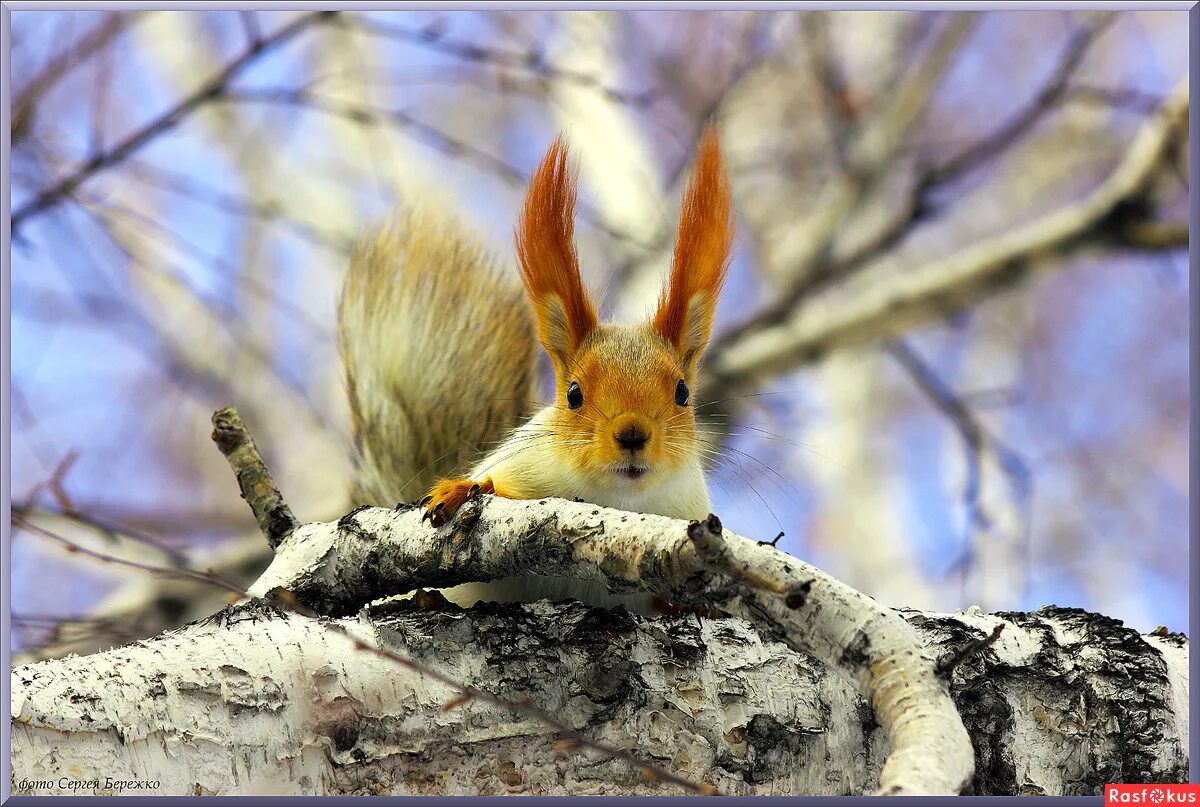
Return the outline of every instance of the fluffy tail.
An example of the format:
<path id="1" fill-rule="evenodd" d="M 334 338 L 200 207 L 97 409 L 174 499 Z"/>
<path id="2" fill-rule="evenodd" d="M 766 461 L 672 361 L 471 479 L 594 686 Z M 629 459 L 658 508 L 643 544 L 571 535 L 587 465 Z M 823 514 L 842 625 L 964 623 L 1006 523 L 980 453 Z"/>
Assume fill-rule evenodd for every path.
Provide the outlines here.
<path id="1" fill-rule="evenodd" d="M 521 421 L 530 409 L 535 373 L 535 336 L 529 306 L 515 272 L 507 272 L 469 230 L 451 216 L 427 209 L 402 212 L 394 222 L 364 237 L 355 248 L 338 307 L 339 344 L 346 376 L 358 470 L 352 495 L 356 503 L 388 505 L 418 500 L 437 480 L 464 468 L 472 459 Z"/>

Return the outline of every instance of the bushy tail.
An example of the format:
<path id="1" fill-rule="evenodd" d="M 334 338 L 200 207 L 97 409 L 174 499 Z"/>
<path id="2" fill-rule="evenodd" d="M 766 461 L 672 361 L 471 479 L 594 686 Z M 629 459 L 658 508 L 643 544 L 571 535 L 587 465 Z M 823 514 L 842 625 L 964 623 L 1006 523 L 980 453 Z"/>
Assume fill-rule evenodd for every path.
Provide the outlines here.
<path id="1" fill-rule="evenodd" d="M 365 236 L 356 246 L 342 292 L 338 313 L 339 344 L 346 376 L 358 470 L 352 495 L 356 503 L 387 505 L 418 500 L 435 481 L 458 471 L 527 415 L 534 390 L 535 340 L 530 309 L 514 269 L 507 272 L 463 224 L 433 208 L 403 212 L 390 224 Z"/>

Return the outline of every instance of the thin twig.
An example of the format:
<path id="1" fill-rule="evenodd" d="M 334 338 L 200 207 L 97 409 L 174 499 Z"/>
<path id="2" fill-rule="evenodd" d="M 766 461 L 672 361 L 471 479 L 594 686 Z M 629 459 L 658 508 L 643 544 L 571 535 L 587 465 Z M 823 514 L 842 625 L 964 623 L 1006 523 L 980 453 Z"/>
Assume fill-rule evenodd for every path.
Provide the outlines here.
<path id="1" fill-rule="evenodd" d="M 98 52 L 105 50 L 112 42 L 137 21 L 147 15 L 145 11 L 131 12 L 111 12 L 91 31 L 65 51 L 56 55 L 31 79 L 18 91 L 12 105 L 12 117 L 10 128 L 11 142 L 14 146 L 30 134 L 37 102 L 76 67 Z"/>
<path id="2" fill-rule="evenodd" d="M 523 187 L 529 179 L 527 173 L 508 162 L 466 141 L 423 121 L 403 109 L 384 109 L 323 98 L 303 88 L 269 88 L 222 93 L 220 100 L 233 103 L 255 103 L 293 107 L 336 117 L 365 126 L 377 125 L 385 122 L 412 133 L 424 143 L 454 159 L 460 160 L 498 177 L 511 187 Z M 605 222 L 595 210 L 586 204 L 581 204 L 578 210 L 580 220 L 611 238 L 622 241 L 646 251 L 654 249 L 655 245 L 643 242 L 625 231 L 619 230 Z"/>
<path id="3" fill-rule="evenodd" d="M 427 48 L 460 60 L 502 68 L 529 71 L 546 80 L 566 82 L 594 89 L 615 102 L 638 107 L 647 106 L 655 101 L 658 95 L 654 91 L 637 93 L 611 88 L 594 75 L 550 64 L 538 50 L 518 51 L 506 50 L 455 39 L 434 28 L 416 29 L 394 25 L 357 15 L 342 18 L 366 33 Z"/>
<path id="4" fill-rule="evenodd" d="M 233 80 L 268 52 L 277 48 L 316 23 L 324 20 L 337 12 L 321 11 L 305 14 L 245 51 L 195 91 L 112 148 L 97 154 L 14 211 L 11 217 L 11 232 L 15 235 L 25 220 L 59 204 L 74 193 L 79 186 L 98 173 L 124 160 L 163 133 L 174 127 L 196 109 L 224 94 Z"/>
<path id="5" fill-rule="evenodd" d="M 106 564 L 125 566 L 160 575 L 213 585 L 240 595 L 244 595 L 244 589 L 223 579 L 211 571 L 201 571 L 182 566 L 165 567 L 117 557 L 85 547 L 52 531 L 31 522 L 15 511 L 11 517 L 12 525 L 54 541 L 65 547 L 68 552 L 82 554 Z"/>
<path id="6" fill-rule="evenodd" d="M 253 440 L 235 407 L 227 407 L 214 413 L 212 417 L 213 428 L 212 439 L 228 461 L 237 479 L 242 497 L 249 505 L 272 551 L 298 526 L 298 522 L 283 499 Z"/>
<path id="7" fill-rule="evenodd" d="M 808 52 L 808 57 L 821 97 L 821 109 L 839 169 L 844 172 L 849 170 L 846 150 L 857 110 L 849 103 L 850 91 L 841 67 L 831 49 L 828 12 L 816 11 L 804 15 L 803 31 Z"/>
<path id="8" fill-rule="evenodd" d="M 185 173 L 134 159 L 126 162 L 124 176 L 155 188 L 161 189 L 233 215 L 277 225 L 299 238 L 348 258 L 353 246 L 353 237 L 339 237 L 321 232 L 309 224 L 285 215 L 284 204 L 276 198 L 259 199 L 249 196 L 240 196 L 199 180 Z"/>
<path id="9" fill-rule="evenodd" d="M 1045 114 L 1068 95 L 1068 84 L 1096 39 L 1111 25 L 1116 15 L 1108 12 L 1090 26 L 1076 31 L 1071 37 L 1053 73 L 1029 102 L 998 129 L 943 162 L 924 177 L 923 184 L 936 185 L 961 176 L 969 170 L 993 158 L 1005 150 L 1033 127 Z"/>
<path id="10" fill-rule="evenodd" d="M 778 595 L 790 597 L 791 593 L 778 580 L 763 575 L 754 570 L 732 563 L 725 549 L 722 523 L 715 514 L 711 514 L 704 520 L 689 521 L 687 534 L 700 556 L 720 571 L 756 589 Z"/>
<path id="11" fill-rule="evenodd" d="M 96 532 L 112 543 L 127 541 L 138 543 L 160 552 L 173 562 L 182 564 L 186 558 L 183 552 L 165 541 L 141 531 L 110 522 L 98 516 L 85 512 L 73 504 L 69 507 L 57 512 L 36 509 L 28 505 L 21 505 L 14 503 L 11 511 L 28 521 L 39 518 L 52 517 L 60 518 Z"/>
<path id="12" fill-rule="evenodd" d="M 976 537 L 980 529 L 987 529 L 991 521 L 981 504 L 985 455 L 990 451 L 1009 481 L 1020 525 L 1017 543 L 1020 550 L 1024 550 L 1031 533 L 1030 510 L 1032 475 L 1025 461 L 1014 451 L 987 430 L 970 407 L 911 346 L 902 340 L 895 340 L 885 348 L 932 403 L 949 418 L 963 439 L 967 476 L 963 497 L 966 514 L 964 553 L 959 563 L 965 571 L 976 555 Z"/>
<path id="13" fill-rule="evenodd" d="M 769 541 L 764 541 L 760 540 L 755 543 L 761 546 L 770 546 L 777 549 L 778 541 L 785 536 L 785 532 L 781 530 L 776 534 L 774 538 Z"/>
<path id="14" fill-rule="evenodd" d="M 238 12 L 246 37 L 249 48 L 256 49 L 261 47 L 262 39 L 262 35 L 257 16 L 254 11 L 240 11 Z"/>

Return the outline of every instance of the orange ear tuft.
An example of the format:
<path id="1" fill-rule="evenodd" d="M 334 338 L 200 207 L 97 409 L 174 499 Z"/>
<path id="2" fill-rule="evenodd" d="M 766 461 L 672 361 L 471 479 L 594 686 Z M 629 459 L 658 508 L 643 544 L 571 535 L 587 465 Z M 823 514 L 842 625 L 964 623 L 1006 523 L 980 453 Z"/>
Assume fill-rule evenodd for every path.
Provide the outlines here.
<path id="1" fill-rule="evenodd" d="M 689 372 L 694 370 L 708 340 L 718 296 L 729 267 L 734 228 L 730 187 L 720 152 L 719 136 L 715 124 L 710 124 L 705 130 L 699 143 L 689 182 L 682 201 L 680 222 L 669 281 L 661 296 L 658 309 L 653 320 L 653 328 L 676 348 Z"/>
<path id="2" fill-rule="evenodd" d="M 516 248 L 525 287 L 534 305 L 542 343 L 555 362 L 567 363 L 584 339 L 597 327 L 596 311 L 582 284 L 574 240 L 574 211 L 577 192 L 577 170 L 569 164 L 566 145 L 561 134 L 551 146 L 531 179 L 516 230 Z"/>

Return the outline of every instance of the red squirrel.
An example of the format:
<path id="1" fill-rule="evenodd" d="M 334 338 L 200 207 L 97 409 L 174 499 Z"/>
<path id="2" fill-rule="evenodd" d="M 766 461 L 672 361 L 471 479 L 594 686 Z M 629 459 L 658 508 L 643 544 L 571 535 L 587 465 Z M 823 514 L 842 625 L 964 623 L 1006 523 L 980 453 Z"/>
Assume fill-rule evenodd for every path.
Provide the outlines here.
<path id="1" fill-rule="evenodd" d="M 734 229 L 730 188 L 714 125 L 701 136 L 684 196 L 670 273 L 652 318 L 635 324 L 602 323 L 581 278 L 574 237 L 577 174 L 562 136 L 553 143 L 530 180 L 514 234 L 523 290 L 455 218 L 425 209 L 405 212 L 397 222 L 364 238 L 355 250 L 339 307 L 339 330 L 359 466 L 356 499 L 374 503 L 420 500 L 426 518 L 439 527 L 472 495 L 487 494 L 516 499 L 562 497 L 621 509 L 688 519 L 705 519 L 711 508 L 696 428 L 693 390 L 729 263 Z M 535 332 L 553 367 L 556 382 L 554 400 L 521 424 L 535 381 Z M 467 466 L 477 448 L 500 439 L 499 445 Z"/>

